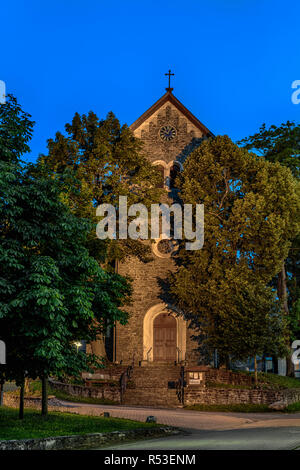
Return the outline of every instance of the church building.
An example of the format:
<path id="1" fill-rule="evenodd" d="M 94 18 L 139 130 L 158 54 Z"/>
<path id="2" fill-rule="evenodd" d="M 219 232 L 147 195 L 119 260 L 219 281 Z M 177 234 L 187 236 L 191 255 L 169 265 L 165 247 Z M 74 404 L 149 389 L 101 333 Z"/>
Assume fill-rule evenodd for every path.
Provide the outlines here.
<path id="1" fill-rule="evenodd" d="M 111 359 L 116 363 L 129 364 L 133 361 L 143 364 L 155 362 L 160 363 L 180 363 L 197 364 L 197 356 L 195 352 L 196 343 L 191 339 L 192 333 L 184 319 L 179 315 L 176 306 L 168 301 L 164 294 L 164 284 L 169 272 L 177 268 L 173 259 L 176 254 L 176 247 L 174 241 L 159 238 L 154 243 L 150 241 L 154 259 L 146 264 L 136 258 L 127 259 L 119 267 L 119 274 L 124 275 L 129 275 L 133 281 L 133 294 L 132 303 L 127 309 L 129 313 L 129 322 L 125 325 L 116 324 L 113 334 L 113 351 Z M 169 70 L 169 84 L 165 94 L 136 120 L 130 127 L 136 138 L 141 139 L 146 156 L 162 175 L 162 184 L 165 194 L 162 201 L 172 204 L 176 190 L 174 182 L 177 172 L 182 170 L 184 161 L 189 154 L 193 150 L 205 139 L 213 135 L 174 95 L 170 83 L 171 72 Z"/>

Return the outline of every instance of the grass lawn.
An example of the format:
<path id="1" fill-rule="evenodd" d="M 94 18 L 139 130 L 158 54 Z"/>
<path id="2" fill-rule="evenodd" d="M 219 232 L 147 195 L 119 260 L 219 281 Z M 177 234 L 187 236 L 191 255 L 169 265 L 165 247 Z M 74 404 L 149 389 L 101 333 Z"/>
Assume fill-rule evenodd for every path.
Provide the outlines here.
<path id="1" fill-rule="evenodd" d="M 78 415 L 67 413 L 53 412 L 49 413 L 48 419 L 44 419 L 37 410 L 25 410 L 23 420 L 18 420 L 18 410 L 6 407 L 0 407 L 0 440 L 22 439 L 31 438 L 42 438 L 56 436 L 73 435 L 102 432 L 119 431 L 157 426 L 155 423 L 145 423 L 116 418 L 108 418 L 93 416 Z"/>
<path id="2" fill-rule="evenodd" d="M 300 379 L 294 378 L 292 377 L 280 376 L 276 374 L 259 372 L 258 375 L 258 389 L 283 389 L 300 388 Z M 244 385 L 235 385 L 217 382 L 208 382 L 207 385 L 210 388 L 225 388 L 244 389 L 255 388 L 254 383 L 252 386 Z M 238 371 L 239 374 L 254 376 L 254 373 L 250 372 Z"/>
<path id="3" fill-rule="evenodd" d="M 281 376 L 276 374 L 259 372 L 261 373 L 258 374 L 258 379 L 259 385 L 263 387 L 264 385 L 269 388 L 278 389 L 282 389 L 299 388 L 300 386 L 300 380 L 296 378 L 292 377 Z"/>
<path id="4" fill-rule="evenodd" d="M 252 413 L 269 412 L 274 412 L 274 410 L 268 409 L 268 405 L 260 404 L 236 404 L 220 405 L 199 404 L 186 406 L 183 409 L 199 411 L 222 412 L 242 412 L 249 413 L 254 412 Z"/>
<path id="5" fill-rule="evenodd" d="M 288 405 L 284 411 L 287 412 L 292 412 L 290 413 L 296 412 L 300 412 L 300 402 L 295 402 L 295 403 Z"/>

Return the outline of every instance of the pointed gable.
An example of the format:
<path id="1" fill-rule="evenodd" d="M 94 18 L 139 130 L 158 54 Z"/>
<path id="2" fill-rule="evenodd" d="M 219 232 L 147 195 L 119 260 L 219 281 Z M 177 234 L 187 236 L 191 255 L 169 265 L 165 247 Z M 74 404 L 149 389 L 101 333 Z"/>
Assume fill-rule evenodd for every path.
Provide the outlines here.
<path id="1" fill-rule="evenodd" d="M 130 126 L 131 129 L 135 134 L 140 134 L 135 132 L 136 131 L 153 117 L 163 108 L 168 104 L 175 108 L 182 115 L 186 118 L 188 122 L 201 132 L 201 135 L 206 137 L 213 136 L 213 133 L 192 114 L 172 93 L 171 91 L 168 91 L 146 111 L 133 123 Z M 140 137 L 139 135 L 135 136 Z"/>
<path id="2" fill-rule="evenodd" d="M 193 115 L 172 93 L 171 89 L 167 89 L 166 93 L 133 123 L 130 127 L 136 137 L 142 140 L 143 144 L 143 148 L 149 160 L 155 163 L 163 161 L 167 164 L 173 161 L 177 161 L 183 163 L 188 155 L 194 149 L 202 143 L 203 139 L 213 136 L 212 132 Z"/>

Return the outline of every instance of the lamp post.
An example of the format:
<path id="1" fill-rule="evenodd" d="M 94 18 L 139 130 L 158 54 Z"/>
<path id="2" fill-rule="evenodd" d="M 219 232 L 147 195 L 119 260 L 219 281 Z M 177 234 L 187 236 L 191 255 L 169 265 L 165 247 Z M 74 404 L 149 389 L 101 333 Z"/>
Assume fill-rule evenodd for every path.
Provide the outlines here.
<path id="1" fill-rule="evenodd" d="M 78 342 L 74 342 L 74 344 L 76 347 L 77 352 L 78 354 L 79 349 L 82 345 L 82 343 L 77 341 Z"/>

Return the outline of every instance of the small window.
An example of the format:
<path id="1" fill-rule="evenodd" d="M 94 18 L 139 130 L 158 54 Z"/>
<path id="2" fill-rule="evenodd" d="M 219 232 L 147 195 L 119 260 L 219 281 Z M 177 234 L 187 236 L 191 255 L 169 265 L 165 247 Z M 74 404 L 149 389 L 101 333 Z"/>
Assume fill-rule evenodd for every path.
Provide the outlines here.
<path id="1" fill-rule="evenodd" d="M 180 172 L 180 168 L 179 164 L 175 162 L 170 169 L 170 189 L 175 188 L 176 180 L 177 177 Z"/>
<path id="2" fill-rule="evenodd" d="M 159 179 L 157 184 L 156 187 L 159 188 L 164 188 L 164 167 L 161 165 L 157 165 L 156 168 L 157 168 L 158 176 Z"/>

